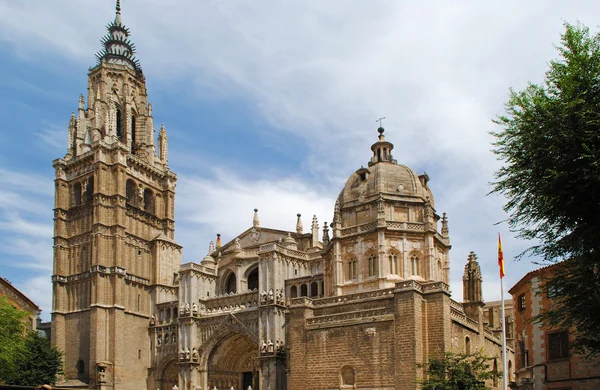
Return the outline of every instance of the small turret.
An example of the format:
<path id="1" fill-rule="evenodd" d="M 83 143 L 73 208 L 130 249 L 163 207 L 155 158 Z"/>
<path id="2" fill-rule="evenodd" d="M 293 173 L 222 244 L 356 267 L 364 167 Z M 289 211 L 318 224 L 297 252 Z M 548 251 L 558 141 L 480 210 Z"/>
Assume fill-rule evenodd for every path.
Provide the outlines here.
<path id="1" fill-rule="evenodd" d="M 298 212 L 297 217 L 296 231 L 298 234 L 302 234 L 303 232 L 303 227 L 301 218 L 301 214 L 299 213 Z"/>
<path id="2" fill-rule="evenodd" d="M 260 223 L 258 214 L 258 210 L 256 207 L 254 210 L 253 223 L 253 227 L 259 227 L 260 225 Z"/>
<path id="3" fill-rule="evenodd" d="M 166 131 L 166 130 L 163 123 L 161 127 L 159 134 L 158 141 L 158 148 L 159 154 L 158 156 L 160 160 L 164 165 L 168 165 L 168 139 Z M 151 105 L 149 105 L 150 109 L 149 110 L 151 113 Z"/>

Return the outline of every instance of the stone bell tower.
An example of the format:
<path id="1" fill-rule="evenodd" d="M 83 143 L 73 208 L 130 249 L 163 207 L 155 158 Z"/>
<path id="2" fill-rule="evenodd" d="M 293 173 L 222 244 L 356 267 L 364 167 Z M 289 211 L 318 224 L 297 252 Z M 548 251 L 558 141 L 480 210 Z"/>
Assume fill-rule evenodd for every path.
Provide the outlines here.
<path id="1" fill-rule="evenodd" d="M 64 380 L 78 380 L 96 389 L 137 389 L 146 387 L 147 370 L 150 366 L 148 326 L 154 305 L 158 299 L 166 300 L 165 291 L 175 293 L 173 287 L 174 276 L 181 262 L 181 248 L 174 240 L 174 203 L 176 176 L 167 165 L 167 135 L 163 125 L 156 141 L 151 106 L 148 102 L 145 79 L 140 65 L 135 56 L 135 47 L 121 18 L 120 2 L 116 1 L 116 17 L 107 27 L 108 32 L 102 39 L 103 49 L 97 54 L 98 64 L 89 70 L 87 104 L 83 95 L 79 97 L 78 112 L 72 114 L 69 124 L 66 157 L 55 160 L 54 266 L 53 277 L 52 342 L 65 353 Z"/>

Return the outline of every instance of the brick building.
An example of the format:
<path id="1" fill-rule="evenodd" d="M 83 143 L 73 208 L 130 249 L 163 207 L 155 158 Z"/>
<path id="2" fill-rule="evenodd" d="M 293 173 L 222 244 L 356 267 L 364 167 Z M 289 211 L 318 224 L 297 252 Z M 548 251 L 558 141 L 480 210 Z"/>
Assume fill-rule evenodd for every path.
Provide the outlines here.
<path id="1" fill-rule="evenodd" d="M 29 313 L 26 319 L 28 328 L 32 330 L 36 330 L 40 320 L 39 316 L 41 312 L 40 308 L 30 299 L 7 280 L 1 277 L 0 278 L 0 297 L 5 296 L 12 305 L 18 309 Z"/>
<path id="2" fill-rule="evenodd" d="M 574 340 L 573 329 L 552 329 L 531 321 L 533 317 L 539 314 L 552 304 L 552 288 L 548 289 L 546 282 L 549 276 L 556 270 L 557 266 L 549 266 L 528 273 L 516 284 L 509 291 L 513 298 L 513 302 L 515 321 L 515 351 L 516 369 L 515 387 L 524 390 L 532 389 L 539 390 L 594 390 L 600 388 L 600 362 L 587 360 L 576 354 L 569 348 L 569 344 Z"/>
<path id="3" fill-rule="evenodd" d="M 449 292 L 450 246 L 448 219 L 437 212 L 427 173 L 420 175 L 396 161 L 381 126 L 368 164 L 351 174 L 336 201 L 331 224 L 320 227 L 315 215 L 306 233 L 299 214 L 293 232 L 262 227 L 257 209 L 247 230 L 224 245 L 210 243 L 208 253 L 200 263 L 181 264 L 181 247 L 175 240 L 174 208 L 176 175 L 168 168 L 167 134 L 164 125 L 155 140 L 153 112 L 146 93 L 146 81 L 117 4 L 116 20 L 109 24 L 97 65 L 89 70 L 87 100 L 81 95 L 77 114 L 69 120 L 67 156 L 54 161 L 56 180 L 52 340 L 65 354 L 65 381 L 96 389 L 169 389 L 176 384 L 182 389 L 206 388 L 301 389 L 365 388 L 376 389 L 416 389 L 420 373 L 416 365 L 447 351 L 483 351 L 494 359 L 495 370 L 500 360 L 500 339 L 484 325 L 480 270 L 474 253 L 469 254 L 465 267 L 464 304 L 452 300 Z"/>

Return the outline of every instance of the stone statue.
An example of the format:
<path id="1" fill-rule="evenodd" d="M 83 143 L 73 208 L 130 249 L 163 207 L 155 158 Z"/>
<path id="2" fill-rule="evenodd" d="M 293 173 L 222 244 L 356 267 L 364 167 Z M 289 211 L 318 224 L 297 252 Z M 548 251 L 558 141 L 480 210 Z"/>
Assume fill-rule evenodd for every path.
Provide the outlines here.
<path id="1" fill-rule="evenodd" d="M 185 308 L 184 313 L 185 315 L 189 315 L 190 313 L 190 307 L 189 302 L 186 302 L 185 304 Z"/>
<path id="2" fill-rule="evenodd" d="M 277 289 L 276 292 L 276 299 L 278 304 L 283 304 L 284 302 L 284 296 L 283 289 Z"/>
<path id="3" fill-rule="evenodd" d="M 156 321 L 155 315 L 153 313 L 150 320 L 150 325 L 153 326 L 155 325 Z"/>
<path id="4" fill-rule="evenodd" d="M 267 352 L 267 345 L 263 340 L 260 350 L 261 354 L 266 354 Z"/>
<path id="5" fill-rule="evenodd" d="M 265 304 L 267 303 L 267 292 L 264 290 L 262 290 L 260 294 L 260 303 L 264 305 Z"/>
<path id="6" fill-rule="evenodd" d="M 185 360 L 189 360 L 190 358 L 190 352 L 189 348 L 186 348 L 185 355 Z"/>
<path id="7" fill-rule="evenodd" d="M 105 383 L 106 381 L 106 376 L 105 369 L 102 367 L 100 367 L 98 373 L 98 379 L 97 377 L 98 383 Z"/>
<path id="8" fill-rule="evenodd" d="M 197 315 L 198 311 L 198 307 L 196 303 L 194 302 L 192 305 L 192 315 Z"/>
<path id="9" fill-rule="evenodd" d="M 161 345 L 162 340 L 162 336 L 160 335 L 158 335 L 157 338 L 157 345 Z"/>
<path id="10" fill-rule="evenodd" d="M 234 250 L 237 251 L 241 251 L 242 249 L 239 237 L 236 237 L 234 241 Z"/>
<path id="11" fill-rule="evenodd" d="M 195 361 L 197 361 L 199 356 L 198 353 L 197 347 L 196 349 L 195 346 L 192 350 L 192 359 Z"/>
<path id="12" fill-rule="evenodd" d="M 171 339 L 173 340 L 171 340 L 174 345 L 177 341 L 177 337 L 175 333 L 173 333 Z"/>
<path id="13" fill-rule="evenodd" d="M 273 289 L 270 289 L 268 293 L 268 302 L 273 302 L 274 292 L 273 294 Z"/>
<path id="14" fill-rule="evenodd" d="M 267 345 L 267 353 L 271 354 L 274 353 L 274 345 L 271 340 L 268 340 Z"/>
<path id="15" fill-rule="evenodd" d="M 137 199 L 139 207 L 142 208 L 144 208 L 144 191 L 143 187 L 139 186 L 138 189 Z"/>
<path id="16" fill-rule="evenodd" d="M 185 358 L 185 351 L 181 348 L 179 352 L 179 358 L 180 360 L 184 360 Z"/>
<path id="17" fill-rule="evenodd" d="M 252 390 L 252 387 L 249 385 L 247 390 Z"/>
<path id="18" fill-rule="evenodd" d="M 183 303 L 182 303 L 180 307 L 180 315 L 183 316 L 185 311 L 185 307 Z"/>

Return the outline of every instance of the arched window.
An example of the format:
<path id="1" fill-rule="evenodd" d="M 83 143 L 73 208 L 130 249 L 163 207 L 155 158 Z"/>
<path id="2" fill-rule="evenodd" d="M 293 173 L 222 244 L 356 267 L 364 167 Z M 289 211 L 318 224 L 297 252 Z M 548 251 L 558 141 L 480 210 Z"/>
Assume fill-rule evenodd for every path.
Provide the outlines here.
<path id="1" fill-rule="evenodd" d="M 226 290 L 225 292 L 229 294 L 234 293 L 236 293 L 236 278 L 235 273 L 232 272 L 227 278 L 226 283 Z"/>
<path id="2" fill-rule="evenodd" d="M 259 278 L 258 267 L 257 267 L 248 274 L 247 280 L 248 290 L 251 290 L 258 289 L 259 283 Z"/>
<path id="3" fill-rule="evenodd" d="M 354 386 L 356 382 L 355 373 L 354 369 L 350 366 L 343 366 L 341 370 L 341 385 L 344 386 Z"/>
<path id="4" fill-rule="evenodd" d="M 411 269 L 412 275 L 416 275 L 414 276 L 420 275 L 420 266 L 419 259 L 417 255 L 411 255 L 410 260 L 411 265 Z"/>
<path id="5" fill-rule="evenodd" d="M 438 275 L 438 280 L 443 281 L 444 277 L 443 276 L 443 266 L 441 260 L 438 259 L 437 263 Z"/>
<path id="6" fill-rule="evenodd" d="M 80 206 L 81 204 L 82 187 L 80 183 L 78 182 L 76 182 L 73 186 L 73 194 L 74 206 Z"/>
<path id="7" fill-rule="evenodd" d="M 178 316 L 178 312 L 177 307 L 174 307 L 172 310 L 173 315 L 172 316 L 175 320 Z"/>
<path id="8" fill-rule="evenodd" d="M 507 375 L 508 377 L 508 381 L 511 382 L 512 380 L 512 362 L 510 359 L 508 362 L 508 371 Z"/>
<path id="9" fill-rule="evenodd" d="M 308 296 L 308 289 L 306 284 L 302 284 L 300 290 L 300 296 L 304 297 Z"/>
<path id="10" fill-rule="evenodd" d="M 471 352 L 470 338 L 467 336 L 465 339 L 465 352 L 466 354 L 470 354 Z"/>
<path id="11" fill-rule="evenodd" d="M 127 204 L 131 205 L 135 205 L 136 201 L 137 187 L 134 181 L 130 179 L 128 179 L 126 183 L 126 194 Z"/>
<path id="12" fill-rule="evenodd" d="M 389 263 L 389 270 L 390 274 L 398 275 L 398 272 L 397 255 L 393 253 L 391 254 L 390 254 L 388 259 Z"/>
<path id="13" fill-rule="evenodd" d="M 84 363 L 82 359 L 79 359 L 76 364 L 78 376 L 80 376 L 84 375 Z"/>
<path id="14" fill-rule="evenodd" d="M 166 311 L 166 321 L 169 322 L 171 321 L 171 311 L 172 310 L 168 309 Z"/>
<path id="15" fill-rule="evenodd" d="M 148 188 L 147 187 L 144 191 L 144 210 L 149 213 L 154 214 L 155 211 L 154 206 L 154 199 L 153 192 Z"/>
<path id="16" fill-rule="evenodd" d="M 131 117 L 131 152 L 132 154 L 135 153 L 136 147 L 136 120 L 135 115 L 132 114 Z"/>
<path id="17" fill-rule="evenodd" d="M 89 177 L 86 183 L 85 197 L 86 199 L 84 200 L 88 203 L 91 203 L 93 198 L 94 188 L 94 177 L 92 176 L 90 177 Z"/>
<path id="18" fill-rule="evenodd" d="M 353 258 L 354 259 L 350 259 L 348 263 L 348 280 L 358 279 L 357 278 L 357 260 Z"/>
<path id="19" fill-rule="evenodd" d="M 311 283 L 310 292 L 310 297 L 314 297 L 318 296 L 318 285 L 316 281 Z"/>
<path id="20" fill-rule="evenodd" d="M 296 286 L 292 286 L 290 290 L 290 294 L 291 298 L 297 298 L 298 295 L 297 288 Z"/>
<path id="21" fill-rule="evenodd" d="M 375 276 L 377 273 L 377 259 L 374 255 L 370 255 L 368 259 L 368 275 L 371 276 Z"/>

